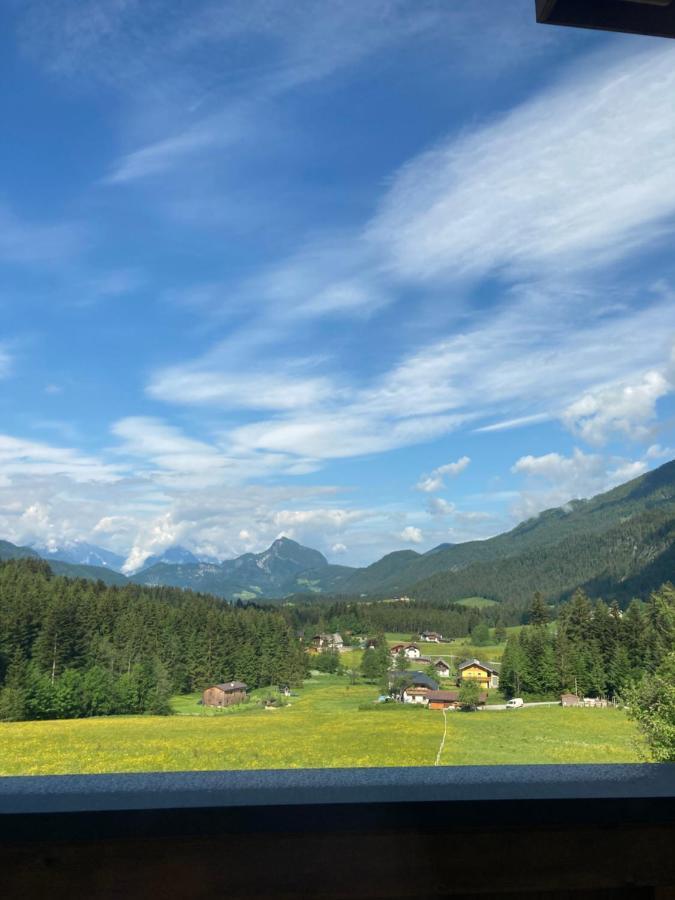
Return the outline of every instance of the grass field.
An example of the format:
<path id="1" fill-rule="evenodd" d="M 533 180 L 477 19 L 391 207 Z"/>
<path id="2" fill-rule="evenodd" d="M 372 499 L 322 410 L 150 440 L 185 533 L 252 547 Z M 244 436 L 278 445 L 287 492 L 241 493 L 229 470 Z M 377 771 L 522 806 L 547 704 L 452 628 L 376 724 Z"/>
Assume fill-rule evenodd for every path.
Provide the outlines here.
<path id="1" fill-rule="evenodd" d="M 321 676 L 308 681 L 286 708 L 266 710 L 252 703 L 215 715 L 197 704 L 197 695 L 174 699 L 177 715 L 170 717 L 123 717 L 0 724 L 0 775 L 12 775 L 273 768 L 400 766 L 434 765 L 443 732 L 443 713 L 399 704 L 374 705 L 377 688 L 372 685 L 350 685 L 347 677 Z M 637 731 L 622 711 L 549 707 L 506 712 L 449 713 L 447 737 L 441 765 L 489 764 L 637 762 Z"/>
<path id="2" fill-rule="evenodd" d="M 491 606 L 498 605 L 498 601 L 493 600 L 481 597 L 470 597 L 457 601 L 457 605 L 462 605 L 468 607 L 479 608 L 483 608 Z"/>
<path id="3" fill-rule="evenodd" d="M 458 662 L 475 655 L 484 661 L 498 662 L 502 657 L 506 643 L 494 643 L 477 648 L 468 638 L 461 638 L 448 642 L 437 643 L 414 640 L 423 654 L 433 659 L 441 657 L 447 660 L 451 658 Z M 390 645 L 410 641 L 410 634 L 387 633 L 386 637 Z"/>

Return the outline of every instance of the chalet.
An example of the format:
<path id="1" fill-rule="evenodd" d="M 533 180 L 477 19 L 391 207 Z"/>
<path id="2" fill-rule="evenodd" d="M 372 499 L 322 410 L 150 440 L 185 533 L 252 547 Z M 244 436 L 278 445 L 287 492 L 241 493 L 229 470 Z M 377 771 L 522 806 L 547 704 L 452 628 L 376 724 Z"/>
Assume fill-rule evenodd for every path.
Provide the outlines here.
<path id="1" fill-rule="evenodd" d="M 244 682 L 232 681 L 228 683 L 218 684 L 208 688 L 203 692 L 202 699 L 203 706 L 224 707 L 243 702 L 246 698 L 247 686 Z"/>
<path id="2" fill-rule="evenodd" d="M 342 652 L 344 648 L 344 643 L 340 633 L 322 633 L 312 637 L 312 645 L 315 650 L 327 650 L 332 649 Z"/>
<path id="3" fill-rule="evenodd" d="M 428 642 L 433 642 L 438 643 L 442 641 L 442 635 L 434 631 L 425 631 L 420 634 L 420 640 Z"/>
<path id="4" fill-rule="evenodd" d="M 438 689 L 438 683 L 423 673 L 419 672 L 403 672 L 398 675 L 405 687 L 402 692 L 400 698 L 404 703 L 425 703 L 424 699 L 429 692 Z"/>
<path id="5" fill-rule="evenodd" d="M 442 659 L 438 659 L 434 665 L 437 675 L 442 678 L 446 678 L 450 676 L 451 671 L 451 667 L 446 661 Z"/>
<path id="6" fill-rule="evenodd" d="M 431 693 L 427 687 L 420 687 L 410 686 L 403 691 L 402 696 L 403 703 L 411 703 L 425 705 L 428 703 L 428 695 Z"/>
<path id="7" fill-rule="evenodd" d="M 482 663 L 476 658 L 464 662 L 458 666 L 458 671 L 460 680 L 474 680 L 484 689 L 495 688 L 499 688 L 499 676 L 497 670 L 486 664 Z"/>
<path id="8" fill-rule="evenodd" d="M 453 691 L 437 690 L 427 692 L 427 703 L 429 709 L 458 709 L 462 706 L 459 700 L 459 691 Z M 478 705 L 484 705 L 487 700 L 487 692 L 482 692 L 479 696 Z"/>
<path id="9" fill-rule="evenodd" d="M 419 664 L 422 665 L 427 665 L 427 666 L 432 664 L 432 662 L 431 658 L 422 656 L 418 656 L 415 661 Z"/>
<path id="10" fill-rule="evenodd" d="M 407 659 L 419 659 L 422 654 L 416 644 L 412 643 L 408 644 L 396 644 L 389 649 L 392 656 L 396 656 L 402 652 Z"/>
<path id="11" fill-rule="evenodd" d="M 565 693 L 561 695 L 561 705 L 564 707 L 572 707 L 581 706 L 582 702 L 579 697 L 575 694 L 571 693 Z"/>

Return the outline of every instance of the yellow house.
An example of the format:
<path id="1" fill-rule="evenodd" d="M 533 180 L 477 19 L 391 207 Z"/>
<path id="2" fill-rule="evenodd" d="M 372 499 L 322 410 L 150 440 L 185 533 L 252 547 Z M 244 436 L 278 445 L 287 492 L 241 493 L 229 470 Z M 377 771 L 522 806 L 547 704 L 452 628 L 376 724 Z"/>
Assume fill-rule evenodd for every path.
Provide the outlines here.
<path id="1" fill-rule="evenodd" d="M 499 688 L 499 676 L 496 670 L 474 658 L 473 660 L 467 660 L 458 666 L 458 671 L 460 680 L 472 680 L 477 682 L 482 689 Z"/>

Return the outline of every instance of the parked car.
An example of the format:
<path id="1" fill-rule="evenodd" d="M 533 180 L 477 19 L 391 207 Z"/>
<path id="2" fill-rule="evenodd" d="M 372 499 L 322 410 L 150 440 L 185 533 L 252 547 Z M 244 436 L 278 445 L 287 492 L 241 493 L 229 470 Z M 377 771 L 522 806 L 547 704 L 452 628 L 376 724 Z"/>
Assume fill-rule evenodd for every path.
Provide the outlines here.
<path id="1" fill-rule="evenodd" d="M 522 708 L 524 705 L 524 700 L 521 698 L 513 698 L 506 703 L 506 709 L 513 709 Z"/>

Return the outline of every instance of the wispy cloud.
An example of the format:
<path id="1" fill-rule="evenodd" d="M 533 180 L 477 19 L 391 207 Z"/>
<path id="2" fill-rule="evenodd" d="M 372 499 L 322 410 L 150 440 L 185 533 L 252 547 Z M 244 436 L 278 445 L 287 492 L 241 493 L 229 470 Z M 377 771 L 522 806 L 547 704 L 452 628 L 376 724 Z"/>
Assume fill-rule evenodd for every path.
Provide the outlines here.
<path id="1" fill-rule="evenodd" d="M 665 46 L 626 56 L 624 47 L 620 54 L 593 57 L 558 84 L 499 119 L 439 146 L 409 163 L 396 178 L 367 234 L 385 252 L 391 272 L 402 279 L 457 278 L 506 273 L 519 277 L 544 271 L 587 270 L 611 262 L 663 238 L 667 220 L 675 210 L 675 186 L 669 176 L 675 161 L 675 114 L 668 99 L 675 88 L 675 51 Z M 636 159 L 640 159 L 643 177 L 635 178 Z"/>
<path id="2" fill-rule="evenodd" d="M 443 489 L 445 485 L 444 481 L 444 477 L 448 475 L 453 477 L 458 475 L 468 467 L 471 461 L 468 456 L 463 456 L 455 462 L 449 463 L 436 468 L 428 475 L 423 476 L 417 484 L 417 489 L 424 492 L 435 492 Z"/>
<path id="3" fill-rule="evenodd" d="M 0 378 L 6 378 L 11 374 L 13 363 L 13 357 L 7 349 L 0 344 Z"/>
<path id="4" fill-rule="evenodd" d="M 46 224 L 27 221 L 18 217 L 7 207 L 0 205 L 0 262 L 21 265 L 61 263 L 78 255 L 86 245 L 85 231 L 80 225 L 73 223 Z"/>

